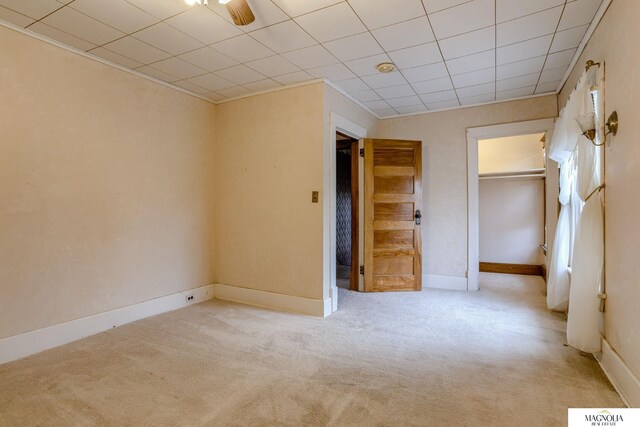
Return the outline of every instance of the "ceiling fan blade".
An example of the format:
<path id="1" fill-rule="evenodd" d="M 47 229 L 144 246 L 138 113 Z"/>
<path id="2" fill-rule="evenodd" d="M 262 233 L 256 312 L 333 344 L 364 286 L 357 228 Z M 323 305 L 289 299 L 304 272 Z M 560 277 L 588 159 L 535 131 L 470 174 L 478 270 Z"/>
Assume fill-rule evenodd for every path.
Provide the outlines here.
<path id="1" fill-rule="evenodd" d="M 235 24 L 239 26 L 247 25 L 255 21 L 255 17 L 251 9 L 246 0 L 230 0 L 226 5 L 226 7 Z"/>

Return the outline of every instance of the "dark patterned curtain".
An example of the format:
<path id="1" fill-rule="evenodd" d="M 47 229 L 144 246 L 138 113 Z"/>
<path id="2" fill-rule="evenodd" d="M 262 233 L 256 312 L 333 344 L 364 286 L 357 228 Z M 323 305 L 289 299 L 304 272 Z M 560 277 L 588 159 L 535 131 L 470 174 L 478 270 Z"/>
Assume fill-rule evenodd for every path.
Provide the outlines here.
<path id="1" fill-rule="evenodd" d="M 337 257 L 337 265 L 351 266 L 351 155 L 350 150 L 341 150 L 337 152 L 337 184 L 336 217 L 336 235 Z"/>

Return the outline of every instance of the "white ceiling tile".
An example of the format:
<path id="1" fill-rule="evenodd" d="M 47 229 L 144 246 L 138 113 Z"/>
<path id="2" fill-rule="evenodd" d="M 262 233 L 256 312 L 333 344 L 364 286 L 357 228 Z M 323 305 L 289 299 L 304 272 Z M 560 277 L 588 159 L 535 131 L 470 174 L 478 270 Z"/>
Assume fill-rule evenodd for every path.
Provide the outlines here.
<path id="1" fill-rule="evenodd" d="M 396 110 L 390 107 L 388 108 L 372 109 L 373 112 L 381 118 L 390 117 L 396 116 L 397 114 Z"/>
<path id="2" fill-rule="evenodd" d="M 589 25 L 584 25 L 562 31 L 557 32 L 554 37 L 551 47 L 550 52 L 557 52 L 578 47 Z"/>
<path id="3" fill-rule="evenodd" d="M 497 48 L 497 64 L 502 65 L 535 57 L 546 55 L 549 49 L 553 36 L 549 35 L 503 47 Z"/>
<path id="4" fill-rule="evenodd" d="M 536 88 L 536 94 L 540 93 L 555 92 L 560 84 L 562 80 L 558 80 L 550 82 L 540 83 L 539 83 Z"/>
<path id="5" fill-rule="evenodd" d="M 397 23 L 421 16 L 426 15 L 420 0 L 349 0 L 350 4 L 369 29 L 373 29 Z"/>
<path id="6" fill-rule="evenodd" d="M 446 67 L 443 62 L 436 63 L 402 70 L 402 73 L 408 81 L 412 83 L 426 80 L 430 80 L 434 79 L 448 76 L 448 72 Z"/>
<path id="7" fill-rule="evenodd" d="M 385 98 L 388 104 L 395 108 L 402 107 L 421 105 L 423 105 L 421 99 L 415 95 L 403 97 L 398 98 L 388 99 Z"/>
<path id="8" fill-rule="evenodd" d="M 531 86 L 535 86 L 537 83 L 541 73 L 534 73 L 526 75 L 497 81 L 496 84 L 496 90 L 500 92 Z"/>
<path id="9" fill-rule="evenodd" d="M 424 103 L 431 103 L 447 101 L 453 100 L 457 100 L 457 96 L 455 90 L 445 90 L 447 91 L 434 92 L 420 95 L 420 97 Z"/>
<path id="10" fill-rule="evenodd" d="M 493 95 L 495 92 L 495 81 L 490 83 L 480 84 L 480 85 L 464 87 L 456 90 L 459 98 L 466 98 L 478 96 L 480 95 L 491 94 Z"/>
<path id="11" fill-rule="evenodd" d="M 460 101 L 461 105 L 471 105 L 478 104 L 495 101 L 495 95 L 493 94 L 482 94 L 484 95 L 471 96 L 473 97 L 460 98 Z"/>
<path id="12" fill-rule="evenodd" d="M 552 69 L 544 70 L 541 74 L 539 83 L 545 83 L 552 82 L 563 79 L 568 67 L 561 67 Z"/>
<path id="13" fill-rule="evenodd" d="M 46 17 L 42 22 L 48 25 L 70 34 L 79 38 L 90 42 L 96 45 L 101 45 L 123 36 L 125 34 L 117 30 L 85 15 L 68 7 L 65 7 Z"/>
<path id="14" fill-rule="evenodd" d="M 427 112 L 428 111 L 426 107 L 421 103 L 422 104 L 416 105 L 399 107 L 395 107 L 395 109 L 398 113 L 403 114 L 412 114 L 416 113 Z"/>
<path id="15" fill-rule="evenodd" d="M 213 91 L 217 91 L 223 89 L 229 88 L 234 86 L 234 84 L 212 73 L 211 73 L 196 77 L 186 80 L 189 82 L 196 85 L 209 90 Z"/>
<path id="16" fill-rule="evenodd" d="M 428 13 L 431 14 L 437 12 L 441 10 L 446 9 L 466 3 L 473 1 L 474 0 L 423 0 L 424 5 Z"/>
<path id="17" fill-rule="evenodd" d="M 496 0 L 496 12 L 497 22 L 499 23 L 511 20 L 535 13 L 540 11 L 558 6 L 564 5 L 565 0 L 531 0 L 525 1 L 503 0 Z"/>
<path id="18" fill-rule="evenodd" d="M 343 64 L 339 63 L 305 70 L 310 74 L 317 78 L 325 78 L 329 79 L 333 81 L 337 81 L 356 77 L 356 75 L 352 72 Z"/>
<path id="19" fill-rule="evenodd" d="M 266 76 L 271 77 L 300 71 L 300 69 L 296 66 L 281 56 L 277 55 L 272 56 L 248 62 L 244 64 Z"/>
<path id="20" fill-rule="evenodd" d="M 442 39 L 492 26 L 495 25 L 495 10 L 494 8 L 495 0 L 474 0 L 454 7 L 430 14 L 429 18 L 435 34 L 438 39 Z"/>
<path id="21" fill-rule="evenodd" d="M 312 76 L 307 73 L 303 71 L 300 71 L 292 73 L 286 74 L 279 76 L 273 77 L 273 79 L 282 84 L 287 85 L 301 82 L 311 80 L 313 80 L 313 76 Z"/>
<path id="22" fill-rule="evenodd" d="M 559 67 L 568 66 L 571 62 L 575 54 L 576 49 L 569 49 L 569 50 L 558 52 L 553 53 L 548 55 L 544 68 L 545 70 Z"/>
<path id="23" fill-rule="evenodd" d="M 282 85 L 274 80 L 270 79 L 266 79 L 258 81 L 244 84 L 245 87 L 253 91 L 258 91 L 270 89 L 282 86 Z"/>
<path id="24" fill-rule="evenodd" d="M 389 104 L 386 101 L 382 100 L 378 100 L 374 101 L 366 101 L 362 103 L 369 108 L 373 109 L 377 109 L 390 108 Z"/>
<path id="25" fill-rule="evenodd" d="M 206 98 L 214 102 L 218 102 L 223 100 L 227 98 L 226 97 L 216 92 L 211 91 L 206 94 L 205 93 Z"/>
<path id="26" fill-rule="evenodd" d="M 554 33 L 559 21 L 563 10 L 563 6 L 560 6 L 510 21 L 498 24 L 497 29 L 497 46 L 504 46 Z"/>
<path id="27" fill-rule="evenodd" d="M 373 56 L 345 62 L 345 65 L 357 75 L 362 76 L 374 74 L 378 73 L 376 66 L 381 63 L 385 62 L 389 62 L 392 60 L 385 54 L 379 54 Z"/>
<path id="28" fill-rule="evenodd" d="M 187 81 L 179 81 L 171 83 L 182 88 L 186 90 L 190 91 L 194 93 L 203 95 L 208 94 L 209 90 L 200 87 Z"/>
<path id="29" fill-rule="evenodd" d="M 401 69 L 411 68 L 419 66 L 442 62 L 442 56 L 437 43 L 433 42 L 391 52 L 387 52 L 396 66 Z"/>
<path id="30" fill-rule="evenodd" d="M 25 15 L 34 19 L 40 19 L 49 14 L 62 7 L 62 4 L 54 0 L 1 0 L 0 5 L 20 14 Z"/>
<path id="31" fill-rule="evenodd" d="M 111 0 L 107 1 L 91 0 L 76 0 L 68 6 L 99 21 L 126 33 L 131 33 L 159 22 L 157 18 L 143 11 L 124 0 Z"/>
<path id="32" fill-rule="evenodd" d="M 168 0 L 127 0 L 128 2 L 154 16 L 162 20 L 191 8 L 184 1 Z"/>
<path id="33" fill-rule="evenodd" d="M 354 92 L 367 90 L 371 90 L 369 86 L 368 86 L 359 78 L 354 78 L 350 79 L 343 80 L 338 83 L 339 87 L 340 87 L 350 93 Z"/>
<path id="34" fill-rule="evenodd" d="M 253 82 L 265 79 L 265 76 L 248 67 L 244 65 L 238 65 L 236 66 L 217 71 L 218 72 L 214 73 L 223 78 L 239 85 Z"/>
<path id="35" fill-rule="evenodd" d="M 362 23 L 358 17 L 347 3 L 341 3 L 301 16 L 294 20 L 315 39 L 320 42 L 324 42 L 353 35 L 367 31 L 366 27 Z"/>
<path id="36" fill-rule="evenodd" d="M 214 49 L 239 62 L 246 62 L 274 55 L 275 53 L 270 49 L 258 42 L 248 35 L 245 34 L 226 40 L 211 45 Z"/>
<path id="37" fill-rule="evenodd" d="M 301 49 L 283 54 L 284 57 L 299 67 L 305 69 L 315 68 L 326 65 L 334 64 L 339 62 L 336 58 L 321 45 L 317 45 L 302 49 Z"/>
<path id="38" fill-rule="evenodd" d="M 152 64 L 149 66 L 166 73 L 178 77 L 181 79 L 186 79 L 207 73 L 208 72 L 176 57 L 172 57 Z"/>
<path id="39" fill-rule="evenodd" d="M 132 34 L 132 36 L 153 46 L 161 49 L 172 54 L 177 55 L 203 47 L 203 43 L 198 41 L 175 29 L 165 23 L 161 22 L 136 33 Z"/>
<path id="40" fill-rule="evenodd" d="M 456 99 L 440 102 L 429 103 L 425 103 L 425 106 L 431 111 L 436 111 L 446 109 L 459 107 L 460 105 L 459 101 Z"/>
<path id="41" fill-rule="evenodd" d="M 454 59 L 447 61 L 447 68 L 452 75 L 465 73 L 478 70 L 484 69 L 495 66 L 495 50 L 490 50 L 488 51 L 482 52 Z"/>
<path id="42" fill-rule="evenodd" d="M 305 1 L 297 0 L 273 0 L 281 9 L 291 17 L 295 17 L 304 14 L 338 3 L 344 0 L 303 0 Z"/>
<path id="43" fill-rule="evenodd" d="M 155 62 L 169 57 L 169 54 L 149 45 L 130 36 L 128 36 L 108 44 L 103 47 L 111 51 L 144 64 Z"/>
<path id="44" fill-rule="evenodd" d="M 315 45 L 316 41 L 303 30 L 292 20 L 290 20 L 260 29 L 251 33 L 251 36 L 269 48 L 276 52 L 281 53 L 298 49 Z"/>
<path id="45" fill-rule="evenodd" d="M 179 57 L 184 60 L 205 70 L 211 72 L 239 64 L 238 62 L 219 52 L 207 46 L 181 55 Z"/>
<path id="46" fill-rule="evenodd" d="M 453 85 L 449 76 L 444 78 L 441 78 L 418 82 L 411 84 L 415 91 L 419 94 L 424 94 L 428 93 L 435 92 L 445 91 L 453 89 Z"/>
<path id="47" fill-rule="evenodd" d="M 121 55 L 101 47 L 99 47 L 90 51 L 89 53 L 102 58 L 109 61 L 120 65 L 129 68 L 138 68 L 144 64 Z"/>
<path id="48" fill-rule="evenodd" d="M 83 51 L 87 51 L 97 46 L 86 41 L 40 22 L 37 22 L 29 27 L 29 30 L 70 46 Z"/>
<path id="49" fill-rule="evenodd" d="M 448 60 L 477 53 L 483 51 L 490 50 L 495 48 L 495 32 L 494 28 L 487 28 L 438 41 L 445 60 Z"/>
<path id="50" fill-rule="evenodd" d="M 165 21 L 169 25 L 198 40 L 206 44 L 210 44 L 242 34 L 242 31 L 206 7 L 194 7 L 189 10 Z"/>
<path id="51" fill-rule="evenodd" d="M 34 22 L 34 19 L 4 7 L 0 6 L 0 19 L 8 22 L 12 23 L 21 27 L 25 27 Z"/>
<path id="52" fill-rule="evenodd" d="M 383 53 L 383 50 L 370 33 L 364 33 L 324 43 L 324 47 L 330 51 L 335 56 L 342 61 L 347 61 L 361 58 Z"/>
<path id="53" fill-rule="evenodd" d="M 574 27 L 590 23 L 603 0 L 577 0 L 572 2 L 567 3 L 562 19 L 558 28 L 558 30 L 565 30 Z"/>
<path id="54" fill-rule="evenodd" d="M 403 84 L 403 85 L 380 88 L 376 89 L 376 91 L 382 98 L 387 100 L 395 98 L 402 98 L 410 96 L 415 96 L 415 92 L 412 87 L 408 84 Z M 416 105 L 414 104 L 405 104 L 408 105 Z"/>
<path id="55" fill-rule="evenodd" d="M 372 31 L 374 36 L 386 51 L 391 51 L 431 42 L 435 40 L 433 32 L 426 16 L 422 16 L 408 21 L 377 29 Z"/>
<path id="56" fill-rule="evenodd" d="M 229 97 L 233 97 L 245 95 L 251 92 L 250 91 L 250 90 L 241 86 L 234 86 L 234 87 L 217 90 L 216 92 L 224 96 Z"/>
<path id="57" fill-rule="evenodd" d="M 375 75 L 366 76 L 362 77 L 362 80 L 373 89 L 402 85 L 407 83 L 402 74 L 396 71 L 397 72 L 393 72 L 385 74 L 380 73 Z"/>
<path id="58" fill-rule="evenodd" d="M 546 57 L 544 56 L 539 56 L 537 57 L 497 66 L 497 79 L 500 80 L 515 77 L 542 71 Z"/>
<path id="59" fill-rule="evenodd" d="M 290 18 L 286 14 L 271 1 L 259 0 L 247 0 L 248 3 L 255 17 L 255 21 L 250 24 L 238 27 L 245 32 L 250 32 L 271 25 L 288 20 Z M 208 7 L 220 16 L 229 22 L 234 23 L 225 5 L 221 5 L 218 1 L 212 0 L 208 3 Z"/>
<path id="60" fill-rule="evenodd" d="M 369 90 L 366 90 L 351 92 L 351 95 L 357 100 L 361 102 L 368 101 L 380 100 L 381 99 L 379 95 L 373 90 L 367 89 Z"/>
<path id="61" fill-rule="evenodd" d="M 503 91 L 498 91 L 496 94 L 496 100 L 503 100 L 533 95 L 535 90 L 535 86 L 536 85 L 532 86 L 514 89 Z"/>
<path id="62" fill-rule="evenodd" d="M 491 82 L 495 82 L 495 68 L 490 68 L 488 69 L 480 70 L 462 74 L 455 75 L 451 77 L 454 85 L 457 88 L 461 88 L 465 87 L 478 85 Z"/>
<path id="63" fill-rule="evenodd" d="M 144 74 L 166 82 L 171 83 L 175 81 L 180 80 L 178 77 L 165 73 L 154 68 L 149 66 L 144 66 L 136 69 L 136 71 L 140 72 Z"/>

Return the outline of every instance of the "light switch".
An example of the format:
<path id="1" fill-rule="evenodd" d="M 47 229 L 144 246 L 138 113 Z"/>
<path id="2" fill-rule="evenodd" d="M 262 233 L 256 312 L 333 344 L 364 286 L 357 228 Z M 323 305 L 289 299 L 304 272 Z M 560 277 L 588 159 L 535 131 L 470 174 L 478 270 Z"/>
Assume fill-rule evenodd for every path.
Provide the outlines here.
<path id="1" fill-rule="evenodd" d="M 312 203 L 318 203 L 319 196 L 319 192 L 317 191 L 312 191 Z"/>

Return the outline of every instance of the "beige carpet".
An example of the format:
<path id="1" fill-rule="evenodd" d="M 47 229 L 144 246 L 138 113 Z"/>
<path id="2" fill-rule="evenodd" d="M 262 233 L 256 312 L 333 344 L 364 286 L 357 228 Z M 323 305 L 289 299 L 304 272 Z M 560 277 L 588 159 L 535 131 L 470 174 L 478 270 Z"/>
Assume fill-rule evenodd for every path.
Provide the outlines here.
<path id="1" fill-rule="evenodd" d="M 566 425 L 567 407 L 611 407 L 623 404 L 593 359 L 564 345 L 565 318 L 545 310 L 543 283 L 539 278 L 483 274 L 479 293 L 427 290 L 421 293 L 363 294 L 341 291 L 341 310 L 326 319 L 294 315 L 218 301 L 204 303 L 125 326 L 0 367 L 0 425 L 216 425 L 288 426 L 321 425 L 403 426 Z"/>

